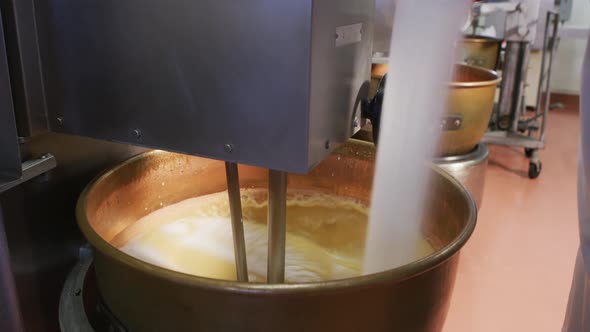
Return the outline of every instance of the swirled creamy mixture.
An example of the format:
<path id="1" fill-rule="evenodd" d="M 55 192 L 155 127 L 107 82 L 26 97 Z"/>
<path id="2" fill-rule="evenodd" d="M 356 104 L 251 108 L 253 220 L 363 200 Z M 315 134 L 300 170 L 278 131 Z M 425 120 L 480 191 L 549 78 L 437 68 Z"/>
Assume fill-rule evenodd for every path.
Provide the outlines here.
<path id="1" fill-rule="evenodd" d="M 116 236 L 111 243 L 126 253 L 147 262 L 179 272 L 211 278 L 231 280 L 236 280 L 232 234 L 227 191 L 188 199 L 160 209 L 142 218 Z M 347 278 L 360 275 L 362 270 L 362 261 L 368 216 L 368 207 L 361 202 L 349 198 L 315 192 L 298 191 L 288 193 L 287 210 L 286 266 L 286 282 L 306 282 Z M 241 195 L 249 275 L 250 281 L 264 282 L 266 278 L 267 246 L 267 199 L 265 190 L 255 189 L 241 189 Z M 416 245 L 416 260 L 434 251 L 429 243 L 424 241 Z"/>

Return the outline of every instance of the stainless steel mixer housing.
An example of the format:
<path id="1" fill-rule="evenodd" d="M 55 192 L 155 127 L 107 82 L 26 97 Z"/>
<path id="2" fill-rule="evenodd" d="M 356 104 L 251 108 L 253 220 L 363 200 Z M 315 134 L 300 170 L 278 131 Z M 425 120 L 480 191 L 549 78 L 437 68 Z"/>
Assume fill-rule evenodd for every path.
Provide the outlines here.
<path id="1" fill-rule="evenodd" d="M 42 2 L 47 11 L 41 12 L 39 38 L 47 47 L 41 49 L 45 68 L 45 88 L 50 128 L 55 131 L 145 146 L 304 174 L 360 128 L 360 98 L 367 95 L 364 88 L 370 78 L 374 2 L 370 1 L 339 0 L 317 1 L 278 1 L 254 0 L 243 3 L 225 0 L 213 1 L 97 1 L 85 2 L 49 0 Z"/>

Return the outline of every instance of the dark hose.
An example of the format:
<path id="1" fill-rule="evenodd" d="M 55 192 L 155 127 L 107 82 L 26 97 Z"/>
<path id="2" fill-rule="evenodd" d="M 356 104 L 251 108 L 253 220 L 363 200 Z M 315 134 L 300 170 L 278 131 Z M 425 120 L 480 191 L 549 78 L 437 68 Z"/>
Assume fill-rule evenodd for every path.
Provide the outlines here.
<path id="1" fill-rule="evenodd" d="M 362 112 L 363 117 L 368 118 L 371 122 L 372 125 L 373 139 L 374 144 L 377 145 L 379 133 L 384 94 L 384 91 L 386 82 L 387 74 L 385 74 L 381 80 L 380 80 L 376 94 L 371 98 L 363 103 Z"/>

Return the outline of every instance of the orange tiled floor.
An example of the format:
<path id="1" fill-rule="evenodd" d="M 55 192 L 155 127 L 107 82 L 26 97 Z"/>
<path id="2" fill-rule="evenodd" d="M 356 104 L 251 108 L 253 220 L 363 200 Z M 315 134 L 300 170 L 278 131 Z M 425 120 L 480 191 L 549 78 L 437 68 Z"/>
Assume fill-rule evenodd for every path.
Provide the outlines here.
<path id="1" fill-rule="evenodd" d="M 527 178 L 528 160 L 524 157 L 522 149 L 494 146 L 490 148 L 490 164 L 488 168 L 482 208 L 479 213 L 478 224 L 472 237 L 463 250 L 451 306 L 444 332 L 501 332 L 520 331 L 550 332 L 560 331 L 565 311 L 578 242 L 576 188 L 578 121 L 577 104 L 565 105 L 569 109 L 552 111 L 549 118 L 545 149 L 541 153 L 543 169 L 538 179 L 531 180 Z"/>

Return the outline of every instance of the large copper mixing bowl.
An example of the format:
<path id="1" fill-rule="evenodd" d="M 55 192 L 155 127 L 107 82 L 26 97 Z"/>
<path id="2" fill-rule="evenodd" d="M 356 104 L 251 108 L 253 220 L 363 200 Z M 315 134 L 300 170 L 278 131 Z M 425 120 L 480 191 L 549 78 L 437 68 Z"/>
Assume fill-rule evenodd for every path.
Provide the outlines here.
<path id="1" fill-rule="evenodd" d="M 108 243 L 117 233 L 143 216 L 159 208 L 195 196 L 226 190 L 224 163 L 219 161 L 159 151 L 153 151 L 134 157 L 99 177 L 84 190 L 78 202 L 77 217 L 80 228 L 95 250 L 95 271 L 100 292 L 106 304 L 130 331 L 437 331 L 441 330 L 447 312 L 455 278 L 459 250 L 470 237 L 476 223 L 476 209 L 472 198 L 456 180 L 436 168 L 432 169 L 431 196 L 426 198 L 427 206 L 421 226 L 424 235 L 437 251 L 422 259 L 385 272 L 348 279 L 302 284 L 257 284 L 209 279 L 176 272 L 146 263 L 123 253 Z M 371 143 L 350 140 L 306 175 L 289 175 L 289 188 L 312 189 L 366 200 L 370 197 L 375 151 Z M 240 179 L 242 187 L 258 187 L 267 185 L 267 170 L 240 165 Z M 359 239 L 364 239 L 364 231 L 359 231 Z"/>
<path id="2" fill-rule="evenodd" d="M 436 153 L 437 157 L 457 156 L 469 153 L 475 148 L 487 129 L 493 109 L 496 88 L 501 79 L 496 72 L 485 68 L 461 64 L 455 64 L 452 81 L 447 84 L 449 91 L 446 110 L 442 120 L 447 125 L 441 125 L 443 129 Z M 380 80 L 387 71 L 387 65 L 374 63 L 372 71 L 372 81 L 374 86 L 376 80 Z M 459 121 L 457 126 L 452 125 L 455 121 Z M 433 122 L 438 122 L 442 119 L 433 119 Z"/>
<path id="3" fill-rule="evenodd" d="M 455 117 L 461 119 L 461 124 L 458 129 L 444 130 L 440 139 L 437 156 L 457 156 L 471 152 L 480 141 L 488 127 L 493 109 L 496 88 L 501 79 L 497 73 L 491 70 L 479 67 L 457 64 L 455 68 L 453 80 L 449 84 L 449 93 L 446 113 L 447 121 L 454 121 Z"/>

